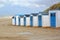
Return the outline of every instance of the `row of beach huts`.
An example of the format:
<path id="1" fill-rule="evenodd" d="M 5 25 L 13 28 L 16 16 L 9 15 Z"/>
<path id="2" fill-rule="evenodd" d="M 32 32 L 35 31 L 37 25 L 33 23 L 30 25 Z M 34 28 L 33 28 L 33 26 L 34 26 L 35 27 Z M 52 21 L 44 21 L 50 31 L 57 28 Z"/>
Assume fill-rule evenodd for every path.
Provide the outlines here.
<path id="1" fill-rule="evenodd" d="M 60 27 L 60 10 L 50 10 L 49 13 L 42 12 L 36 13 L 27 14 L 21 15 L 17 15 L 12 17 L 12 25 L 20 26 L 33 27 L 50 27 L 55 28 Z"/>

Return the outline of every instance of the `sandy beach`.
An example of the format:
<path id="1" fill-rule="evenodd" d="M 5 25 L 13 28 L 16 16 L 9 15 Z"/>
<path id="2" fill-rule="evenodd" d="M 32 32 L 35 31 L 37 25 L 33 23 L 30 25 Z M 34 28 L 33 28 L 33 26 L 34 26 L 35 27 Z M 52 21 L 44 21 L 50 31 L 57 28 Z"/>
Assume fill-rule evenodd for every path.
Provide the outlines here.
<path id="1" fill-rule="evenodd" d="M 14 27 L 11 23 L 11 18 L 0 18 L 0 40 L 60 40 L 60 27 L 59 29 L 47 28 L 39 28 L 27 27 L 15 26 Z"/>

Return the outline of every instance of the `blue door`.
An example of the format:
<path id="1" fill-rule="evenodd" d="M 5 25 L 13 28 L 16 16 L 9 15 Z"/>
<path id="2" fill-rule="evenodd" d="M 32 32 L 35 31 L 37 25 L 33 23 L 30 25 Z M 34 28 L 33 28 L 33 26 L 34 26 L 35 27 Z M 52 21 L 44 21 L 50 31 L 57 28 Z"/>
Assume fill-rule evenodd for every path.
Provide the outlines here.
<path id="1" fill-rule="evenodd" d="M 51 27 L 56 27 L 56 13 L 51 13 L 50 16 L 50 23 Z"/>
<path id="2" fill-rule="evenodd" d="M 26 26 L 26 17 L 24 17 L 24 26 Z"/>
<path id="3" fill-rule="evenodd" d="M 30 16 L 30 25 L 32 28 L 33 24 L 33 16 Z"/>
<path id="4" fill-rule="evenodd" d="M 38 17 L 38 23 L 39 27 L 42 27 L 42 16 L 40 14 Z"/>
<path id="5" fill-rule="evenodd" d="M 20 17 L 18 17 L 18 24 L 20 27 Z"/>
<path id="6" fill-rule="evenodd" d="M 21 23 L 19 20 L 20 25 Z M 20 18 L 18 19 L 20 20 Z"/>

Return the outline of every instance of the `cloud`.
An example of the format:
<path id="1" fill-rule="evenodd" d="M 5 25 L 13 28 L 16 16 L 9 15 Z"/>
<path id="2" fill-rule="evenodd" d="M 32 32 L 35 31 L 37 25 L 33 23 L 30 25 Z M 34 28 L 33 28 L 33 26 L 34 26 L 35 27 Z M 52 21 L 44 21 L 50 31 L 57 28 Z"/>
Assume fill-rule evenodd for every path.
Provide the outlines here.
<path id="1" fill-rule="evenodd" d="M 46 5 L 38 3 L 35 3 L 43 0 L 0 0 L 0 5 L 1 3 L 5 4 L 10 3 L 12 6 L 17 5 L 21 6 L 22 7 L 34 8 L 40 8 L 42 6 L 43 7 L 47 6 Z"/>
<path id="2" fill-rule="evenodd" d="M 2 3 L 6 4 L 4 3 L 8 4 L 9 3 L 14 6 L 14 5 L 18 5 L 24 7 L 34 8 L 38 8 L 42 6 L 43 7 L 47 6 L 45 5 L 49 6 L 57 2 L 60 2 L 59 0 L 0 0 L 0 3 Z M 49 2 L 49 3 L 48 4 L 48 2 Z"/>
<path id="3" fill-rule="evenodd" d="M 8 1 L 6 0 L 0 0 L 0 3 L 6 3 Z"/>
<path id="4" fill-rule="evenodd" d="M 25 7 L 34 8 L 42 6 L 44 6 L 36 3 L 38 0 L 9 0 L 10 3 L 12 3 L 12 5 L 17 5 Z"/>
<path id="5" fill-rule="evenodd" d="M 4 7 L 4 4 L 0 4 L 0 8 Z"/>
<path id="6" fill-rule="evenodd" d="M 6 2 L 8 1 L 6 0 L 0 0 L 0 8 L 4 7 Z"/>

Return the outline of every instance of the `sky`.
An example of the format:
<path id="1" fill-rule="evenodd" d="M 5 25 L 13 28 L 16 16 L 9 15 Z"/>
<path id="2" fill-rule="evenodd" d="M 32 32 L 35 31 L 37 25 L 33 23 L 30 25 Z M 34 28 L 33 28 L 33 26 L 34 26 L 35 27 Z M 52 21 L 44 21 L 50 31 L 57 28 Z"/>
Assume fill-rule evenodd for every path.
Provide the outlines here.
<path id="1" fill-rule="evenodd" d="M 36 13 L 41 12 L 45 10 L 54 4 L 59 3 L 60 1 L 60 0 L 0 0 L 0 17 L 7 16 L 12 16 L 18 14 L 25 14 Z"/>

